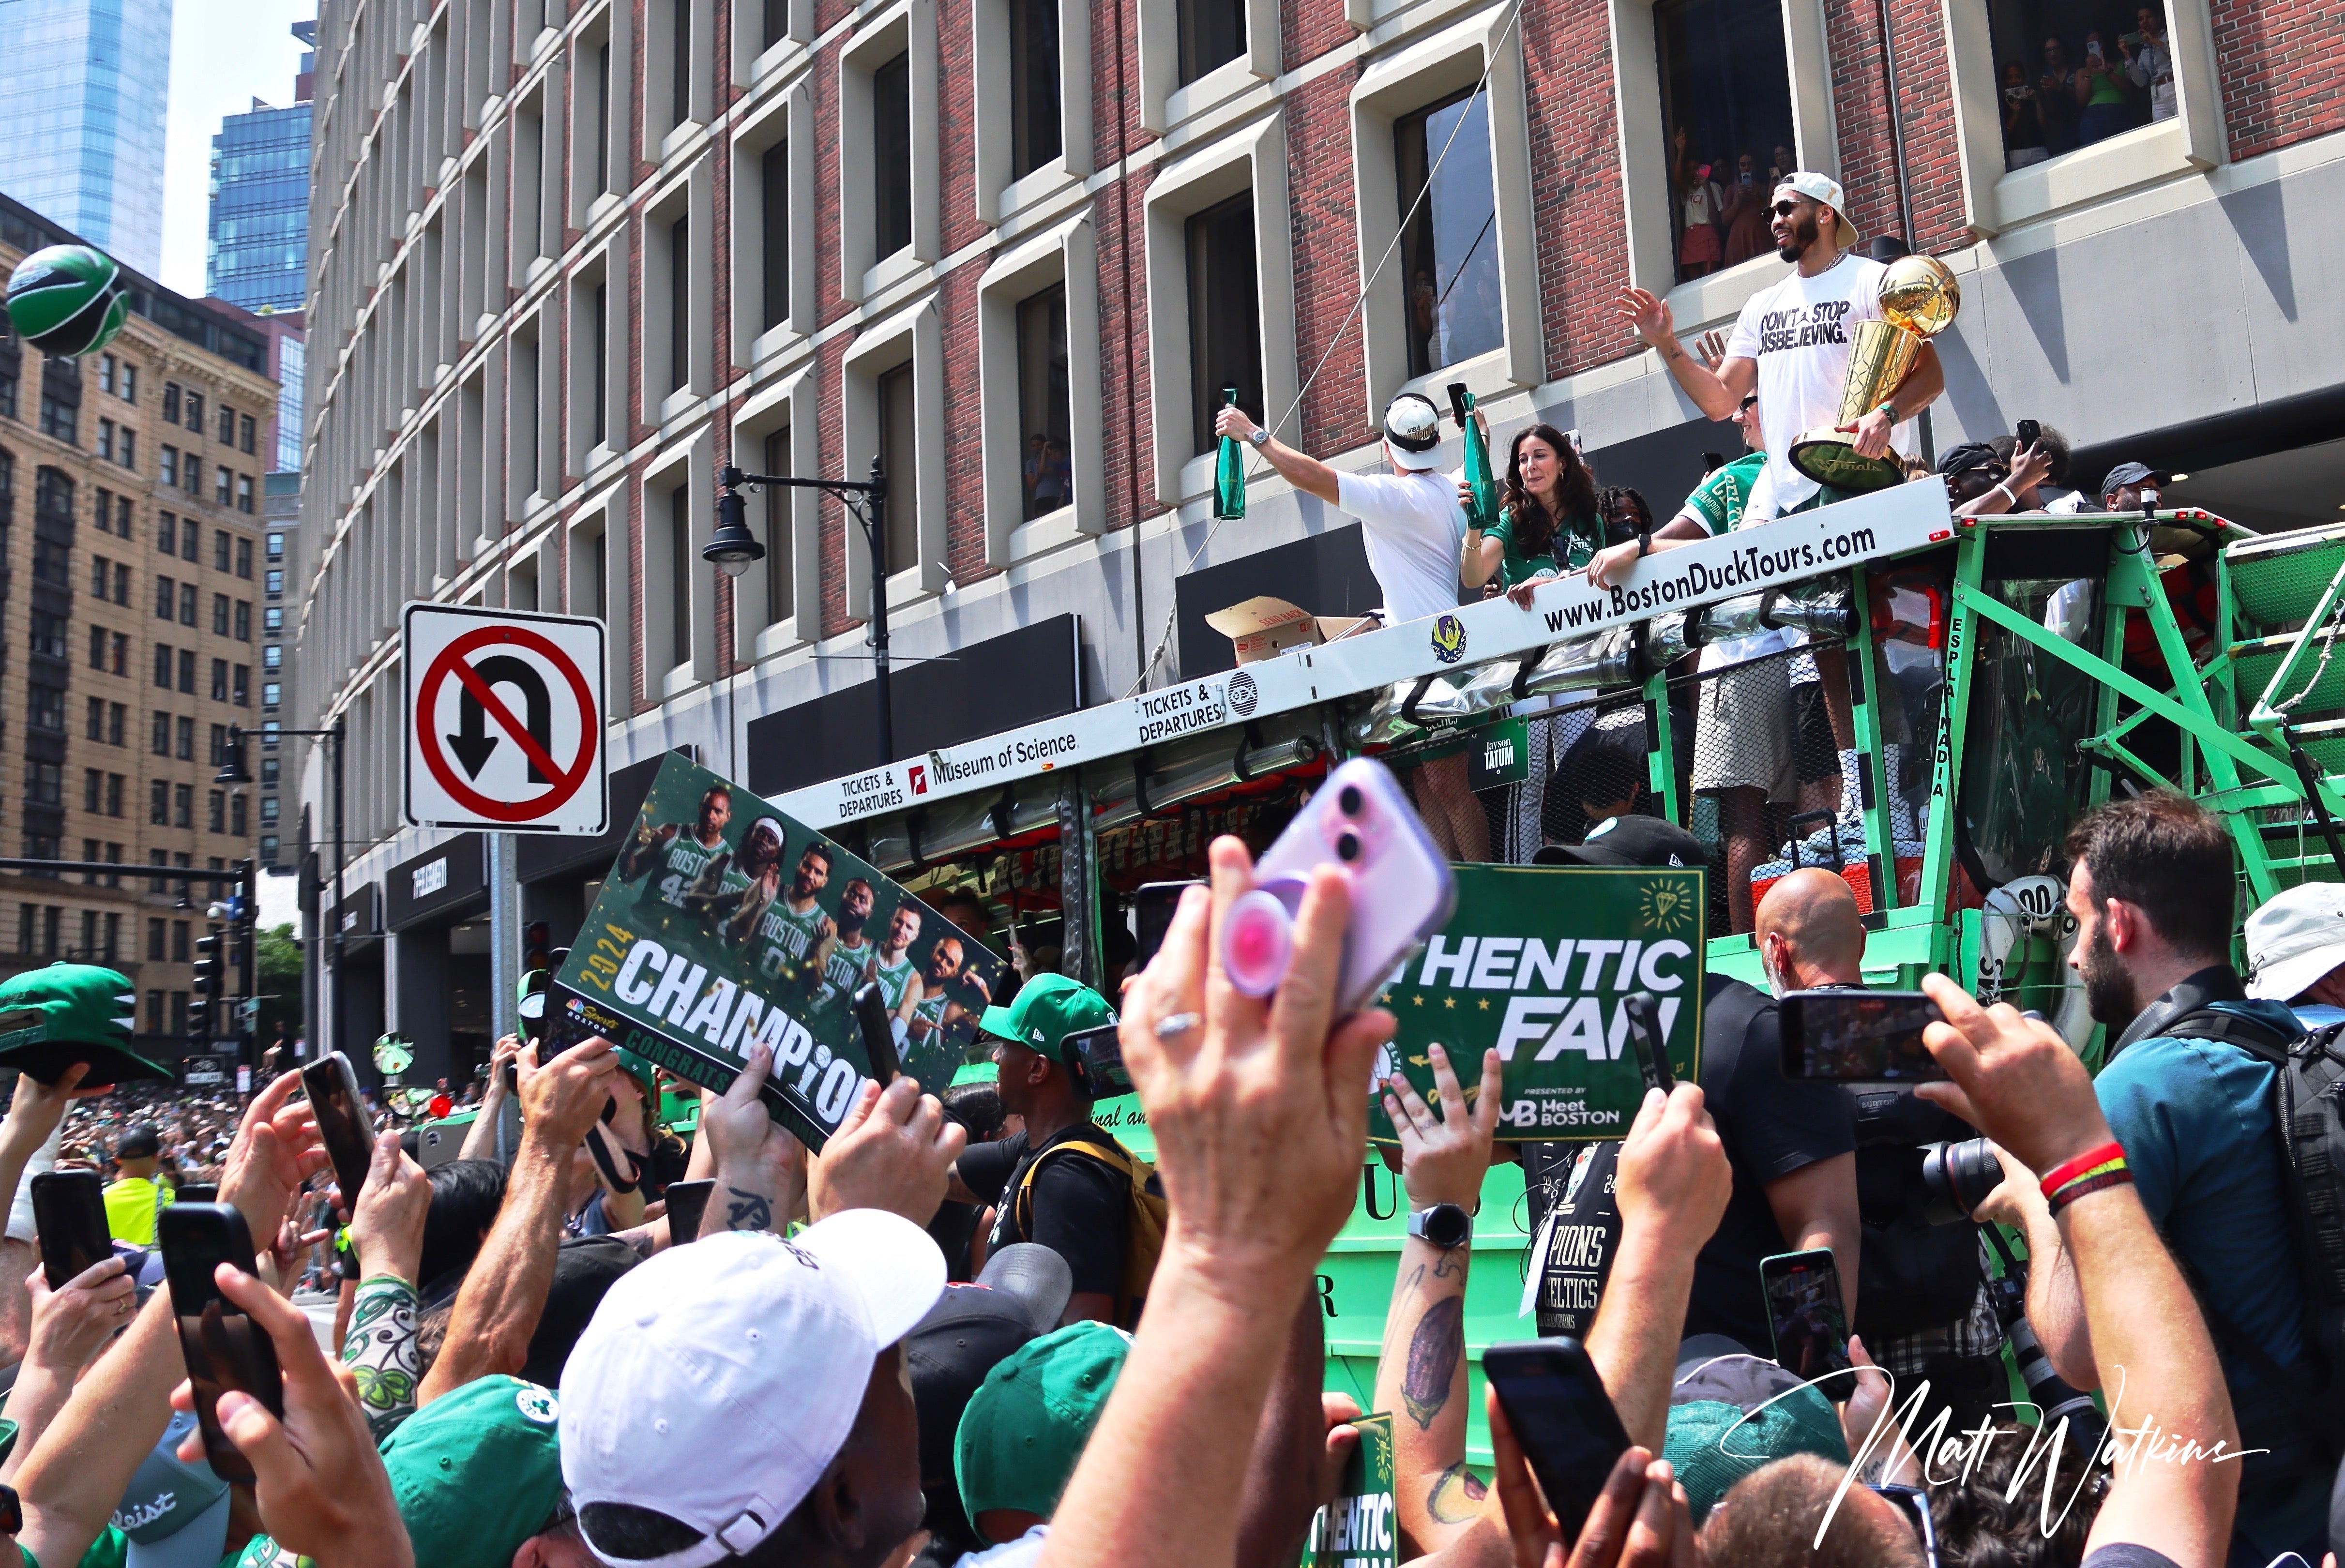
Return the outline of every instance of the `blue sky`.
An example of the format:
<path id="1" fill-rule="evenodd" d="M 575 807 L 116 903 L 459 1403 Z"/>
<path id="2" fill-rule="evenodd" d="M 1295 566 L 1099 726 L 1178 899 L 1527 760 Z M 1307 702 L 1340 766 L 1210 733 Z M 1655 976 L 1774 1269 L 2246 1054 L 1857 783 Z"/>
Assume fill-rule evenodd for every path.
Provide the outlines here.
<path id="1" fill-rule="evenodd" d="M 248 111 L 256 96 L 278 107 L 291 104 L 302 46 L 287 31 L 292 22 L 316 15 L 316 0 L 177 0 L 174 10 L 170 88 L 167 139 L 162 278 L 165 286 L 192 298 L 204 295 L 210 143 L 224 115 Z"/>

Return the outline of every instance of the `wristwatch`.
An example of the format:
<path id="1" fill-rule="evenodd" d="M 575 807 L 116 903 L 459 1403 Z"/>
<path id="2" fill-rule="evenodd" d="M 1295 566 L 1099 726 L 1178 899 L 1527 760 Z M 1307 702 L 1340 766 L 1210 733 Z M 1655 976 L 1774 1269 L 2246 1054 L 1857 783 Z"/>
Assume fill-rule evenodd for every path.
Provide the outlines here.
<path id="1" fill-rule="evenodd" d="M 1265 446 L 1270 439 L 1270 433 L 1266 428 L 1257 427 L 1246 438 L 1250 443 L 1259 448 Z"/>
<path id="2" fill-rule="evenodd" d="M 1469 1242 L 1472 1233 L 1472 1218 L 1463 1207 L 1448 1203 L 1438 1203 L 1411 1213 L 1406 1232 L 1447 1251 Z"/>

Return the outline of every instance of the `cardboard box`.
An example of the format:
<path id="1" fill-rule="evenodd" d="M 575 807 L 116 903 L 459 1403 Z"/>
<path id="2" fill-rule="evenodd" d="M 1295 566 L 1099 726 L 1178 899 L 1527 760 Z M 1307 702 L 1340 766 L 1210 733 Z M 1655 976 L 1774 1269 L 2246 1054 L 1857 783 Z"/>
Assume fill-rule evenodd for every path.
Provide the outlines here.
<path id="1" fill-rule="evenodd" d="M 1275 657 L 1295 647 L 1322 644 L 1380 625 L 1375 615 L 1354 617 L 1316 617 L 1288 602 L 1272 596 L 1259 596 L 1207 615 L 1207 624 L 1233 639 L 1238 665 Z"/>

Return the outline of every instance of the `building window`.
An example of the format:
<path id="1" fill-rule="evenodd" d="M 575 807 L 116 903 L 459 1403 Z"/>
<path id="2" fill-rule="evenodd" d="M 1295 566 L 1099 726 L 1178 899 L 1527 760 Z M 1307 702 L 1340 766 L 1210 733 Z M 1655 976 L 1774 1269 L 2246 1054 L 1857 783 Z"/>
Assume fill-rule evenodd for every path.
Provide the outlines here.
<path id="1" fill-rule="evenodd" d="M 668 227 L 668 258 L 670 290 L 668 304 L 669 392 L 680 390 L 688 383 L 691 359 L 689 336 L 690 316 L 688 279 L 691 276 L 689 234 L 690 215 L 688 211 L 677 217 Z M 683 0 L 679 0 L 678 9 L 683 10 Z"/>
<path id="2" fill-rule="evenodd" d="M 157 712 L 153 714 L 150 748 L 154 755 L 168 757 L 170 750 L 171 721 L 170 715 L 162 712 Z"/>
<path id="3" fill-rule="evenodd" d="M 1245 0 L 1175 0 L 1179 37 L 1179 81 L 1185 86 L 1222 65 L 1239 56 L 1245 47 Z"/>
<path id="4" fill-rule="evenodd" d="M 193 520 L 183 520 L 180 539 L 180 558 L 187 562 L 196 562 L 198 558 L 198 530 Z"/>
<path id="5" fill-rule="evenodd" d="M 121 368 L 119 395 L 126 402 L 136 403 L 137 400 L 137 390 L 138 369 L 135 365 L 126 364 Z"/>
<path id="6" fill-rule="evenodd" d="M 105 814 L 111 817 L 121 818 L 124 814 L 125 774 L 109 773 L 107 776 Z M 109 845 L 108 860 L 118 861 L 120 856 L 119 845 Z"/>
<path id="7" fill-rule="evenodd" d="M 28 687 L 27 725 L 34 729 L 62 733 L 66 727 L 66 693 L 62 689 L 36 684 Z"/>
<path id="8" fill-rule="evenodd" d="M 1059 156 L 1061 149 L 1061 120 L 1060 96 L 1059 0 L 1009 0 L 1011 130 L 1011 179 L 1020 178 Z"/>
<path id="9" fill-rule="evenodd" d="M 178 549 L 178 523 L 176 514 L 168 511 L 158 512 L 157 528 L 157 550 L 166 557 L 175 556 Z M 165 483 L 172 482 L 171 463 L 175 460 L 176 453 L 172 449 L 166 448 Z"/>
<path id="10" fill-rule="evenodd" d="M 33 574 L 36 580 L 63 587 L 70 584 L 70 547 L 63 542 L 37 537 L 34 541 L 33 559 Z"/>
<path id="11" fill-rule="evenodd" d="M 281 691 L 281 683 L 273 682 L 264 682 L 262 689 L 262 700 L 264 707 L 272 710 L 280 705 Z"/>
<path id="12" fill-rule="evenodd" d="M 19 376 L 15 361 L 0 367 L 0 414 L 13 420 L 19 417 L 18 405 Z"/>
<path id="13" fill-rule="evenodd" d="M 250 666 L 238 663 L 232 667 L 233 704 L 241 707 L 249 706 L 251 694 Z"/>
<path id="14" fill-rule="evenodd" d="M 1263 408 L 1263 380 L 1252 192 L 1244 190 L 1191 217 L 1186 224 L 1193 404 L 1193 450 L 1201 453 L 1215 449 L 1213 425 L 1228 387 L 1237 388 L 1239 405 L 1269 420 L 1275 413 Z"/>
<path id="15" fill-rule="evenodd" d="M 236 479 L 236 506 L 239 511 L 249 514 L 254 512 L 254 494 L 251 475 L 239 474 Z M 249 548 L 249 541 L 247 547 L 248 552 Z"/>
<path id="16" fill-rule="evenodd" d="M 226 792 L 216 789 L 208 793 L 207 831 L 215 834 L 226 833 Z"/>
<path id="17" fill-rule="evenodd" d="M 100 419 L 98 422 L 96 448 L 96 455 L 109 461 L 114 460 L 116 426 L 111 420 Z"/>
<path id="18" fill-rule="evenodd" d="M 197 615 L 198 593 L 198 586 L 190 582 L 180 584 L 179 611 L 178 618 L 181 624 L 192 628 L 198 624 Z"/>
<path id="19" fill-rule="evenodd" d="M 62 660 L 66 655 L 67 621 L 64 617 L 36 610 L 31 612 L 29 625 L 29 642 L 32 652 Z"/>
<path id="20" fill-rule="evenodd" d="M 782 325 L 788 318 L 790 307 L 789 276 L 792 258 L 789 244 L 789 140 L 786 137 L 765 151 L 759 162 L 764 252 L 762 259 L 763 297 L 762 327 L 767 329 Z"/>
<path id="21" fill-rule="evenodd" d="M 608 442 L 607 402 L 608 388 L 608 290 L 606 282 L 597 281 L 593 293 L 592 349 L 593 373 L 591 444 L 598 447 Z M 280 550 L 272 552 L 271 560 L 281 558 Z"/>
<path id="22" fill-rule="evenodd" d="M 157 643 L 155 649 L 154 669 L 155 685 L 161 689 L 169 690 L 173 683 L 172 673 L 173 669 L 172 650 L 169 645 Z"/>
<path id="23" fill-rule="evenodd" d="M 233 493 L 232 483 L 233 478 L 230 469 L 215 466 L 214 502 L 222 507 L 230 505 Z"/>
<path id="24" fill-rule="evenodd" d="M 112 354 L 101 355 L 98 377 L 100 391 L 110 393 L 115 389 L 117 361 Z"/>
<path id="25" fill-rule="evenodd" d="M 228 701 L 228 665 L 226 660 L 213 658 L 211 665 L 210 695 L 213 701 L 223 702 Z"/>
<path id="26" fill-rule="evenodd" d="M 252 641 L 252 607 L 250 602 L 237 601 L 235 606 L 233 636 L 239 641 L 249 642 Z"/>
<path id="27" fill-rule="evenodd" d="M 284 541 L 285 536 L 280 532 L 269 532 L 265 539 L 267 559 L 272 562 L 283 560 L 285 552 Z"/>
<path id="28" fill-rule="evenodd" d="M 240 839 L 248 835 L 249 829 L 247 797 L 239 793 L 230 799 L 230 818 L 228 831 L 231 835 Z"/>
<path id="29" fill-rule="evenodd" d="M 125 738 L 127 709 L 126 704 L 118 703 L 108 703 L 108 718 L 107 744 L 118 747 L 125 744 Z"/>
<path id="30" fill-rule="evenodd" d="M 263 607 L 262 615 L 262 628 L 264 634 L 274 636 L 281 634 L 283 628 L 283 611 L 281 606 L 270 605 Z"/>
<path id="31" fill-rule="evenodd" d="M 875 388 L 878 427 L 878 445 L 888 486 L 888 503 L 886 511 L 885 566 L 889 574 L 918 566 L 919 560 L 917 496 L 919 492 L 918 451 L 915 430 L 916 407 L 914 366 L 908 362 L 878 376 Z"/>
<path id="32" fill-rule="evenodd" d="M 192 695 L 195 691 L 195 674 L 198 657 L 193 650 L 181 649 L 178 651 L 178 688 L 181 693 Z"/>
<path id="33" fill-rule="evenodd" d="M 279 838 L 278 835 L 262 835 L 259 841 L 259 857 L 263 866 L 273 866 L 279 864 Z M 264 801 L 264 809 L 272 802 Z"/>
<path id="34" fill-rule="evenodd" d="M 39 427 L 42 432 L 67 444 L 77 444 L 77 409 L 73 405 L 62 402 L 49 396 L 44 396 L 41 400 Z"/>
<path id="35" fill-rule="evenodd" d="M 183 964 L 190 962 L 190 923 L 186 921 L 173 921 L 171 925 L 171 962 Z"/>
<path id="36" fill-rule="evenodd" d="M 193 786 L 186 784 L 173 785 L 173 826 L 190 829 L 193 825 Z"/>
<path id="37" fill-rule="evenodd" d="M 1017 309 L 1022 516 L 1029 521 L 1072 504 L 1071 420 L 1066 288 L 1062 282 L 1020 302 Z"/>
<path id="38" fill-rule="evenodd" d="M 126 468 L 135 469 L 137 461 L 137 432 L 125 427 L 118 433 L 117 462 Z"/>
<path id="39" fill-rule="evenodd" d="M 34 761 L 25 764 L 25 796 L 28 801 L 37 804 L 55 805 L 62 804 L 62 765 L 55 763 Z"/>
<path id="40" fill-rule="evenodd" d="M 218 440 L 225 446 L 233 446 L 236 429 L 236 415 L 234 410 L 227 405 L 218 407 Z"/>
<path id="41" fill-rule="evenodd" d="M 127 607 L 130 602 L 131 570 L 127 563 L 117 563 L 115 570 L 113 600 L 117 603 Z"/>
<path id="42" fill-rule="evenodd" d="M 884 259 L 912 244 L 911 104 L 909 84 L 909 54 L 908 50 L 879 65 L 872 73 L 875 258 Z"/>
<path id="43" fill-rule="evenodd" d="M 161 402 L 161 414 L 166 422 L 175 424 L 179 421 L 182 395 L 182 389 L 177 382 L 167 381 L 164 386 Z"/>
<path id="44" fill-rule="evenodd" d="M 691 118 L 691 75 L 693 57 L 692 0 L 671 0 L 671 101 L 670 127 L 683 124 Z"/>
<path id="45" fill-rule="evenodd" d="M 103 770 L 85 769 L 83 810 L 94 814 L 100 811 L 105 775 Z M 89 853 L 84 856 L 87 859 L 95 859 L 95 843 L 91 841 Z"/>
<path id="46" fill-rule="evenodd" d="M 94 625 L 90 629 L 89 650 L 89 666 L 94 670 L 103 670 L 105 666 L 107 634 L 105 628 Z M 96 739 L 94 733 L 90 738 Z"/>
<path id="47" fill-rule="evenodd" d="M 238 539 L 235 542 L 235 574 L 241 580 L 249 581 L 252 579 L 254 568 L 252 541 L 249 539 Z"/>
<path id="48" fill-rule="evenodd" d="M 279 817 L 279 797 L 273 794 L 261 796 L 259 815 L 260 823 L 264 827 L 276 825 Z"/>
<path id="49" fill-rule="evenodd" d="M 609 157 L 612 76 L 611 46 L 606 37 L 597 47 L 595 84 L 595 146 L 596 194 L 609 191 Z"/>
<path id="50" fill-rule="evenodd" d="M 94 556 L 92 566 L 92 585 L 90 591 L 94 596 L 103 600 L 107 594 L 107 585 L 110 579 L 109 563 L 106 557 Z"/>
<path id="51" fill-rule="evenodd" d="M 1409 376 L 1418 377 L 1501 347 L 1504 340 L 1487 93 L 1470 89 L 1445 102 L 1401 117 L 1395 123 L 1396 167 L 1401 207 L 1401 256 L 1406 288 Z"/>
<path id="52" fill-rule="evenodd" d="M 265 576 L 265 592 L 271 597 L 280 596 L 283 591 L 284 572 L 282 569 L 273 568 L 267 571 Z"/>
<path id="53" fill-rule="evenodd" d="M 273 786 L 279 783 L 281 767 L 280 759 L 275 756 L 268 756 L 261 759 L 260 782 L 265 786 Z"/>
<path id="54" fill-rule="evenodd" d="M 190 716 L 181 715 L 177 718 L 175 723 L 175 755 L 178 761 L 194 761 L 194 721 Z"/>
<path id="55" fill-rule="evenodd" d="M 94 743 L 102 742 L 104 735 L 106 704 L 103 699 L 92 697 L 86 700 L 86 739 Z"/>
<path id="56" fill-rule="evenodd" d="M 203 466 L 194 452 L 188 452 L 184 457 L 181 465 L 182 488 L 187 495 L 195 499 L 200 499 L 202 491 L 201 479 Z"/>
<path id="57" fill-rule="evenodd" d="M 255 418 L 250 415 L 239 415 L 239 422 L 238 448 L 246 454 L 255 453 L 257 430 Z"/>
<path id="58" fill-rule="evenodd" d="M 215 723 L 209 726 L 208 762 L 209 765 L 216 769 L 225 764 L 228 746 L 228 726 Z"/>
<path id="59" fill-rule="evenodd" d="M 156 579 L 156 616 L 168 622 L 175 618 L 177 599 L 177 584 L 175 579 L 158 575 Z"/>
<path id="60" fill-rule="evenodd" d="M 669 564 L 670 665 L 688 665 L 692 657 L 691 576 L 692 572 L 690 483 L 676 484 L 669 492 Z"/>
<path id="61" fill-rule="evenodd" d="M 204 430 L 205 398 L 201 393 L 190 389 L 185 392 L 183 405 L 185 428 L 200 435 Z"/>
<path id="62" fill-rule="evenodd" d="M 781 622 L 791 614 L 795 600 L 793 534 L 790 499 L 794 492 L 787 487 L 768 487 L 765 493 L 766 520 L 767 622 Z M 764 448 L 765 472 L 786 475 L 791 471 L 790 442 L 791 427 L 787 424 L 766 435 Z"/>
<path id="63" fill-rule="evenodd" d="M 215 635 L 225 637 L 229 634 L 230 602 L 226 595 L 215 593 L 212 600 L 212 629 Z"/>
<path id="64" fill-rule="evenodd" d="M 1657 0 L 1652 10 L 1663 126 L 1667 138 L 1675 276 L 1680 283 L 1771 251 L 1767 207 L 1776 178 L 1795 169 L 1793 110 L 1783 35 L 1784 11 L 1778 0 Z"/>

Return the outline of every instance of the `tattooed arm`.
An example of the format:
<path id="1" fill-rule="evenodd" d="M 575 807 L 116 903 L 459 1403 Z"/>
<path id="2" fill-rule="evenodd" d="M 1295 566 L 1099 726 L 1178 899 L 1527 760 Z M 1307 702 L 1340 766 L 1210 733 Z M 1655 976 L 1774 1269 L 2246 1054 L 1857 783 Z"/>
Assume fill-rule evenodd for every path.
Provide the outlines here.
<path id="1" fill-rule="evenodd" d="M 771 1047 L 753 1045 L 745 1068 L 722 1098 L 704 1101 L 699 1131 L 715 1157 L 711 1173 L 715 1184 L 702 1219 L 701 1234 L 725 1229 L 779 1232 L 805 1213 L 808 1170 L 807 1150 L 798 1138 L 773 1122 L 758 1097 L 771 1067 Z"/>
<path id="2" fill-rule="evenodd" d="M 1374 1408 L 1395 1412 L 1395 1497 L 1404 1556 L 1437 1550 L 1473 1522 L 1482 1504 L 1483 1485 L 1465 1466 L 1468 1377 L 1463 1315 L 1471 1243 L 1447 1250 L 1414 1236 L 1404 1244 L 1378 1367 Z M 1403 1183 L 1412 1212 L 1448 1202 L 1472 1211 L 1478 1204 L 1501 1100 L 1497 1054 L 1487 1053 L 1472 1113 L 1444 1050 L 1430 1047 L 1439 1113 L 1402 1077 L 1390 1079 L 1384 1103 L 1402 1145 Z"/>

